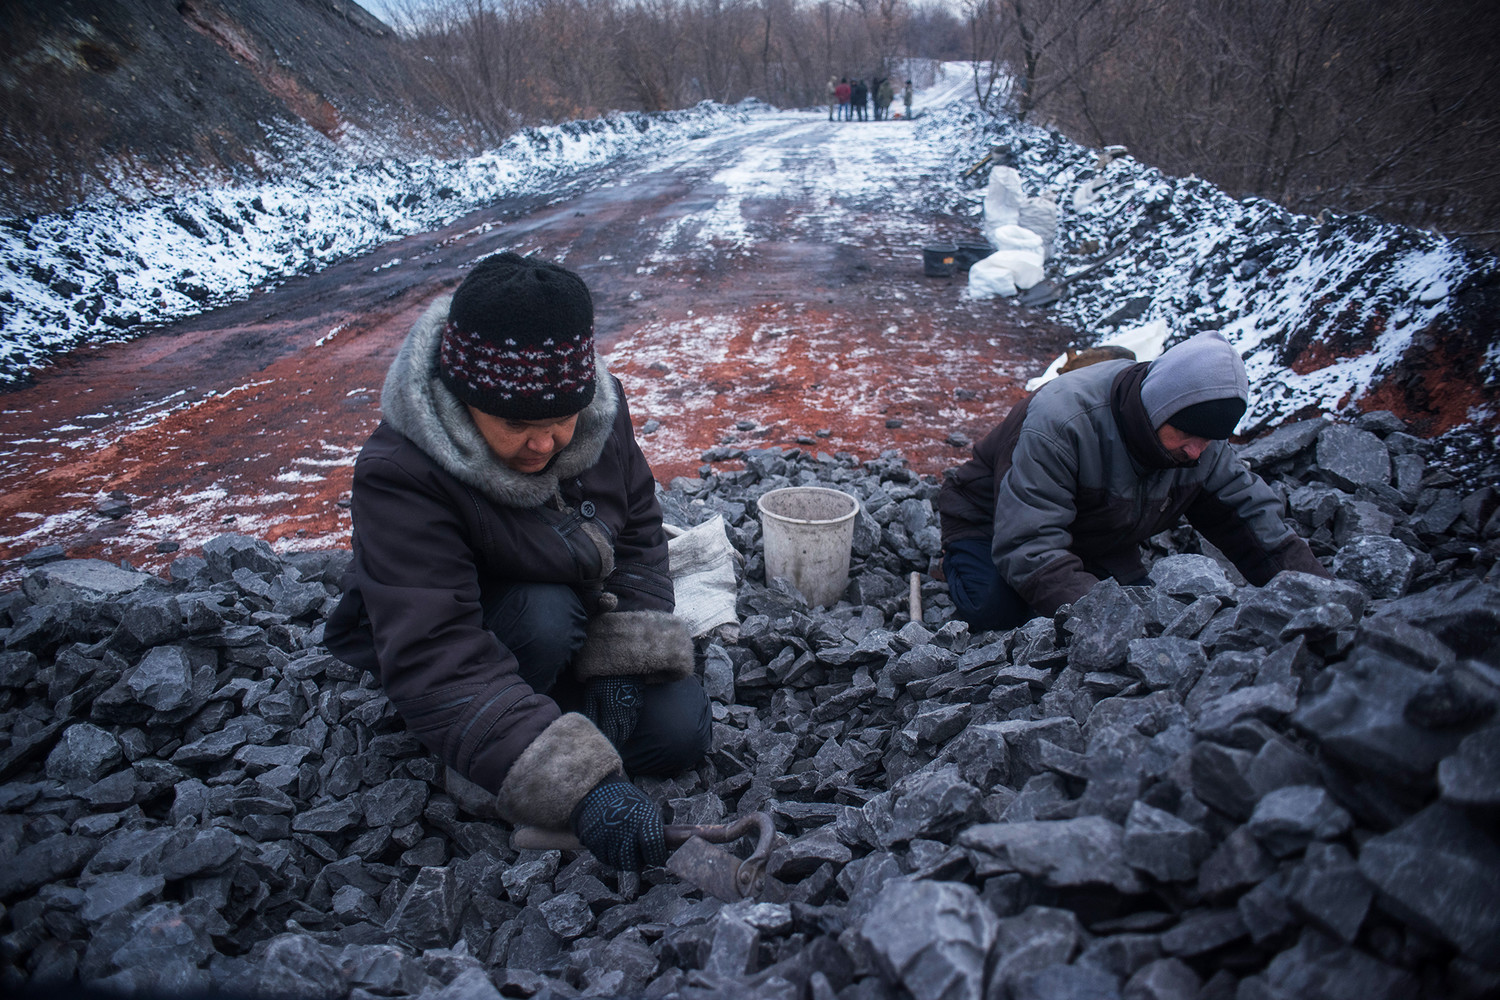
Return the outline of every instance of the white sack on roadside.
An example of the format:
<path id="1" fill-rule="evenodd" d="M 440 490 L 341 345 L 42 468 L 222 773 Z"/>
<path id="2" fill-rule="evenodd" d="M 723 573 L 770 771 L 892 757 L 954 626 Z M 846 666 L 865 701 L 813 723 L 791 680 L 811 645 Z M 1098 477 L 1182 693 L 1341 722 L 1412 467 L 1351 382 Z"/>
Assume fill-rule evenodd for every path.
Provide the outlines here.
<path id="1" fill-rule="evenodd" d="M 1018 291 L 1012 273 L 1008 267 L 1000 266 L 986 267 L 989 257 L 971 266 L 967 288 L 965 293 L 968 298 L 979 299 L 994 297 L 1008 297 L 1016 295 Z"/>
<path id="2" fill-rule="evenodd" d="M 1024 198 L 1019 208 L 1018 225 L 1036 234 L 1042 241 L 1045 255 L 1050 256 L 1054 245 L 1058 223 L 1059 210 L 1057 204 L 1049 195 L 1044 194 L 1034 198 Z"/>
<path id="3" fill-rule="evenodd" d="M 1013 236 L 1022 231 L 1031 237 L 1032 249 L 997 250 L 969 269 L 969 287 L 965 294 L 970 298 L 1010 297 L 1018 291 L 1024 291 L 1041 280 L 1046 273 L 1041 266 L 1044 256 L 1036 233 L 1014 226 L 1007 226 L 1008 232 L 1001 236 L 1012 243 L 1023 243 Z"/>
<path id="4" fill-rule="evenodd" d="M 1018 225 L 1007 225 L 996 228 L 991 234 L 991 241 L 996 251 L 1024 251 L 1045 257 L 1042 238 L 1036 233 Z"/>
<path id="5" fill-rule="evenodd" d="M 1041 280 L 1046 273 L 1041 266 L 1041 253 L 1036 250 L 997 250 L 969 269 L 969 288 L 974 288 L 974 270 L 980 271 L 980 281 L 993 280 L 993 276 L 1005 271 L 1015 287 L 1022 292 Z M 981 295 L 971 295 L 973 299 Z"/>
<path id="6" fill-rule="evenodd" d="M 996 166 L 991 170 L 983 211 L 983 227 L 987 235 L 1004 226 L 1013 226 L 1019 223 L 1020 206 L 1023 198 L 1020 178 L 1016 169 L 1008 166 Z"/>
<path id="7" fill-rule="evenodd" d="M 1057 206 L 1048 196 L 1032 198 L 1023 195 L 1019 173 L 1013 167 L 997 166 L 991 172 L 985 201 L 982 228 L 996 252 L 971 266 L 966 294 L 970 298 L 1008 297 L 1037 284 L 1045 277 L 1043 267 L 1057 224 Z"/>
<path id="8" fill-rule="evenodd" d="M 699 637 L 719 625 L 738 622 L 736 610 L 736 581 L 733 561 L 735 552 L 727 536 L 723 515 L 716 515 L 696 526 L 685 529 L 672 525 L 664 525 L 668 534 L 669 564 L 675 595 L 675 615 L 685 621 L 691 635 Z"/>
<path id="9" fill-rule="evenodd" d="M 1044 275 L 1041 252 L 1037 250 L 1000 250 L 971 266 L 966 294 L 971 300 L 993 297 L 1009 297 L 1040 282 Z"/>
<path id="10" fill-rule="evenodd" d="M 1015 167 L 995 167 L 991 172 L 985 200 L 981 227 L 990 241 L 1000 249 L 1008 249 L 998 241 L 998 235 L 1005 227 L 1021 227 L 1039 236 L 1045 253 L 1049 254 L 1056 234 L 1058 211 L 1056 202 L 1046 194 L 1030 198 L 1023 193 L 1020 177 Z"/>

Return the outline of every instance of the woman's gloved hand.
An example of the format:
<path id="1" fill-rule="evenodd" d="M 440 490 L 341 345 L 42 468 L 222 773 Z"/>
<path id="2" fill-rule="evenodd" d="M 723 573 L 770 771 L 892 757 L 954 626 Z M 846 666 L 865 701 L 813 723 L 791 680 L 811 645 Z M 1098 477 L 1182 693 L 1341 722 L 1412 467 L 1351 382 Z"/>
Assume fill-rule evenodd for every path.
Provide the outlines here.
<path id="1" fill-rule="evenodd" d="M 601 782 L 582 799 L 573 816 L 574 831 L 580 842 L 602 862 L 620 870 L 638 871 L 647 866 L 658 866 L 666 863 L 667 853 L 664 831 L 659 809 L 651 799 L 620 775 L 614 775 Z"/>
<path id="2" fill-rule="evenodd" d="M 643 685 L 638 678 L 616 676 L 593 677 L 585 683 L 584 698 L 584 713 L 616 748 L 620 748 L 633 734 L 644 697 Z"/>

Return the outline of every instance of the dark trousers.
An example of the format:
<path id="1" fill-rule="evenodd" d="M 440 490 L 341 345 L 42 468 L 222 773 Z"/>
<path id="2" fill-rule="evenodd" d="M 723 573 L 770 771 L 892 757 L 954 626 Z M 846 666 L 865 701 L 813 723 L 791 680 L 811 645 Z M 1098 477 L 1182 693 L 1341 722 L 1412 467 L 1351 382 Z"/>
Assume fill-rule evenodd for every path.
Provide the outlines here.
<path id="1" fill-rule="evenodd" d="M 984 539 L 962 539 L 947 543 L 944 550 L 943 566 L 951 599 L 960 618 L 967 622 L 974 631 L 1011 629 L 1028 621 L 1037 615 L 1002 576 L 993 559 L 989 542 Z"/>
<path id="2" fill-rule="evenodd" d="M 552 697 L 564 712 L 584 710 L 584 685 L 567 669 L 586 638 L 588 616 L 577 592 L 567 584 L 512 583 L 484 600 L 484 624 L 518 659 L 522 679 L 534 690 Z M 709 701 L 702 684 L 701 672 L 677 681 L 645 685 L 643 703 L 634 732 L 619 749 L 627 774 L 669 777 L 698 765 L 710 747 L 712 718 Z"/>

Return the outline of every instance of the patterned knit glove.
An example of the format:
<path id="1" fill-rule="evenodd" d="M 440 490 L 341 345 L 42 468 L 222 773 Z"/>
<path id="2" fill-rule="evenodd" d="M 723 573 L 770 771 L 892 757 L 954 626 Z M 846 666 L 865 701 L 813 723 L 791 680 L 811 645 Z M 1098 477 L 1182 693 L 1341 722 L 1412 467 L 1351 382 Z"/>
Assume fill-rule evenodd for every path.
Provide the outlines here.
<path id="1" fill-rule="evenodd" d="M 620 870 L 638 871 L 647 866 L 659 866 L 666 861 L 667 851 L 660 811 L 651 799 L 621 776 L 613 776 L 604 780 L 583 798 L 573 817 L 574 830 L 580 842 L 602 862 Z"/>
<path id="2" fill-rule="evenodd" d="M 584 696 L 584 713 L 616 748 L 621 747 L 633 734 L 643 700 L 643 685 L 638 679 L 630 677 L 607 676 L 592 678 L 586 682 Z"/>

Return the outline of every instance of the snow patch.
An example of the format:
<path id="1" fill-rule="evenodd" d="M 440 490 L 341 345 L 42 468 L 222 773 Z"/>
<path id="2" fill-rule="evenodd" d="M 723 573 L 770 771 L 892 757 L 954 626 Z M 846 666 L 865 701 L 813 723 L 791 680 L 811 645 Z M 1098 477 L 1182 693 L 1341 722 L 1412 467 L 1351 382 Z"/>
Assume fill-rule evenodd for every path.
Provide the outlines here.
<path id="1" fill-rule="evenodd" d="M 1094 346 L 1118 346 L 1131 350 L 1138 362 L 1155 360 L 1162 353 L 1171 330 L 1165 319 L 1158 319 L 1101 341 Z M 1066 353 L 1054 359 L 1042 375 L 1028 380 L 1025 387 L 1028 392 L 1034 391 L 1060 374 L 1060 369 L 1069 360 Z"/>
<path id="2" fill-rule="evenodd" d="M 1417 332 L 1454 325 L 1455 296 L 1463 289 L 1495 281 L 1497 258 L 1440 235 L 1361 216 L 1305 217 L 1258 198 L 1236 199 L 1198 177 L 1170 177 L 1123 154 L 1107 159 L 1048 130 L 1010 120 L 991 121 L 970 105 L 955 103 L 918 123 L 931 142 L 952 148 L 953 178 L 996 146 L 1010 150 L 1026 194 L 1051 197 L 1060 206 L 1055 253 L 1048 267 L 1065 276 L 1098 264 L 1093 272 L 1069 281 L 1064 299 L 1046 311 L 1051 319 L 1093 334 L 1092 344 L 1117 343 L 1125 330 L 1165 323 L 1166 347 L 1207 329 L 1221 332 L 1241 352 L 1252 382 L 1252 399 L 1240 432 L 1253 433 L 1307 407 L 1333 412 L 1349 411 L 1403 359 Z M 946 201 L 968 201 L 980 229 L 978 194 L 954 179 L 947 185 Z M 1500 376 L 1500 360 L 1490 351 L 1479 381 Z M 1055 372 L 1056 361 L 1036 378 Z"/>
<path id="3" fill-rule="evenodd" d="M 760 106 L 727 107 L 706 102 L 687 111 L 632 114 L 523 130 L 492 151 L 461 160 L 384 161 L 356 166 L 324 165 L 292 179 L 146 196 L 132 204 L 110 198 L 54 215 L 0 220 L 0 386 L 19 381 L 50 357 L 82 345 L 128 339 L 154 326 L 241 299 L 266 283 L 321 267 L 410 235 L 431 231 L 499 198 L 561 190 L 629 156 L 752 119 Z"/>

